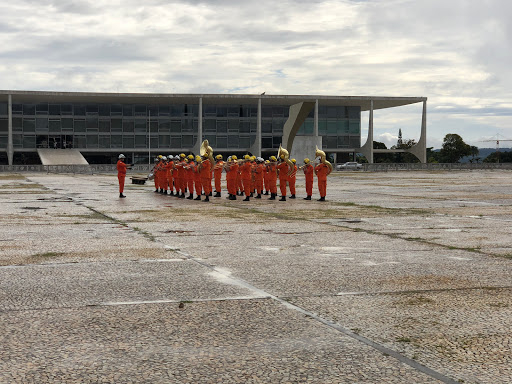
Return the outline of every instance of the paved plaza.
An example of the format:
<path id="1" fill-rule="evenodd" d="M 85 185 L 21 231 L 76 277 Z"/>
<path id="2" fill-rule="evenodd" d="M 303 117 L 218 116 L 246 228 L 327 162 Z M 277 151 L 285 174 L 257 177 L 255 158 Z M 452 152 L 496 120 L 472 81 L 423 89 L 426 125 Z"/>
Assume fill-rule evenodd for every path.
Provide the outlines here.
<path id="1" fill-rule="evenodd" d="M 126 185 L 126 199 L 118 199 L 117 175 L 85 175 L 36 173 L 18 174 L 0 173 L 0 383 L 480 383 L 512 383 L 512 171 L 473 171 L 403 172 L 337 172 L 328 178 L 327 202 L 308 201 L 304 201 L 304 179 L 298 176 L 299 199 L 284 202 L 252 199 L 247 202 L 215 198 L 207 203 L 153 193 L 152 185 Z"/>

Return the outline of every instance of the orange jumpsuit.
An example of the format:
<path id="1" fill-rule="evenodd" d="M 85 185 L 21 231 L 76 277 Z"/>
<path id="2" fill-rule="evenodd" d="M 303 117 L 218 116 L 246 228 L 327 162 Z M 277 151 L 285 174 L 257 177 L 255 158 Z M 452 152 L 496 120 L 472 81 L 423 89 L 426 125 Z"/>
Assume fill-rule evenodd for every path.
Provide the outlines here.
<path id="1" fill-rule="evenodd" d="M 314 175 L 313 177 L 314 170 L 313 166 L 310 164 L 308 164 L 304 166 L 303 170 L 305 177 L 305 181 L 306 187 L 305 185 L 307 196 L 312 196 L 313 184 Z"/>
<path id="2" fill-rule="evenodd" d="M 169 185 L 170 183 L 170 188 L 172 192 L 172 178 L 171 174 L 172 164 L 171 162 L 167 162 L 167 163 L 163 165 L 163 175 L 162 188 L 165 192 L 169 189 Z"/>
<path id="3" fill-rule="evenodd" d="M 321 197 L 325 197 L 326 195 L 327 176 L 330 172 L 330 168 L 325 164 L 323 163 L 319 163 L 315 168 L 315 174 L 317 175 L 318 181 L 318 185 L 320 196 Z"/>
<path id="4" fill-rule="evenodd" d="M 264 184 L 264 188 L 268 195 L 269 189 L 269 183 L 267 167 L 268 166 L 264 165 L 263 170 L 263 176 Z"/>
<path id="5" fill-rule="evenodd" d="M 263 183 L 264 178 L 265 166 L 264 164 L 256 164 L 255 168 L 254 169 L 254 173 L 255 187 L 257 191 L 257 192 L 260 196 L 263 192 Z"/>
<path id="6" fill-rule="evenodd" d="M 173 177 L 174 167 L 174 163 L 173 161 L 169 161 L 168 166 L 168 181 L 169 189 L 172 193 L 173 191 Z"/>
<path id="7" fill-rule="evenodd" d="M 237 193 L 238 191 L 242 192 L 243 190 L 243 186 L 240 171 L 240 164 L 239 166 L 237 176 L 236 182 L 237 188 Z"/>
<path id="8" fill-rule="evenodd" d="M 185 174 L 186 176 L 186 180 L 188 191 L 192 196 L 194 192 L 194 183 L 195 179 L 194 174 L 195 176 L 194 168 L 195 170 L 195 162 L 190 160 L 187 166 Z"/>
<path id="9" fill-rule="evenodd" d="M 228 167 L 226 173 L 226 180 L 227 184 L 228 192 L 231 195 L 236 195 L 238 186 L 237 185 L 237 178 L 239 166 L 238 164 L 233 162 L 234 163 L 228 163 Z"/>
<path id="10" fill-rule="evenodd" d="M 175 179 L 176 191 L 181 193 L 184 194 L 185 192 L 184 175 L 185 171 L 184 167 L 185 163 L 183 160 L 181 160 L 175 164 L 175 171 L 174 169 L 175 174 L 174 175 Z"/>
<path id="11" fill-rule="evenodd" d="M 190 163 L 190 175 L 193 181 L 192 187 L 190 190 L 191 194 L 195 193 L 194 192 L 194 186 L 197 196 L 201 196 L 202 191 L 202 187 L 200 174 L 198 169 L 198 165 L 195 163 Z"/>
<path id="12" fill-rule="evenodd" d="M 212 190 L 211 183 L 211 163 L 209 159 L 207 159 L 202 161 L 200 165 L 199 170 L 202 186 L 204 190 L 205 196 L 209 196 Z"/>
<path id="13" fill-rule="evenodd" d="M 240 167 L 240 171 L 243 188 L 246 197 L 250 196 L 251 191 L 252 171 L 252 164 L 248 161 L 241 165 Z"/>
<path id="14" fill-rule="evenodd" d="M 273 194 L 277 194 L 277 168 L 276 163 L 272 162 L 267 165 L 267 169 L 269 188 L 271 193 Z"/>
<path id="15" fill-rule="evenodd" d="M 294 163 L 292 173 L 288 177 L 288 181 L 290 190 L 290 194 L 294 196 L 296 193 L 296 187 L 295 189 L 296 181 L 296 174 L 298 169 L 296 165 Z"/>
<path id="16" fill-rule="evenodd" d="M 224 165 L 224 163 L 222 160 L 218 161 L 217 161 L 214 167 L 214 168 L 215 191 L 218 193 L 222 192 L 221 191 L 221 183 L 222 173 Z"/>
<path id="17" fill-rule="evenodd" d="M 289 167 L 287 163 L 283 161 L 277 165 L 277 169 L 279 170 L 279 179 L 281 195 L 286 198 L 287 189 L 287 187 L 286 183 L 288 179 L 288 177 Z"/>
<path id="18" fill-rule="evenodd" d="M 119 193 L 122 194 L 124 190 L 125 179 L 127 170 L 127 166 L 123 161 L 119 160 L 117 163 L 118 178 L 119 184 Z"/>

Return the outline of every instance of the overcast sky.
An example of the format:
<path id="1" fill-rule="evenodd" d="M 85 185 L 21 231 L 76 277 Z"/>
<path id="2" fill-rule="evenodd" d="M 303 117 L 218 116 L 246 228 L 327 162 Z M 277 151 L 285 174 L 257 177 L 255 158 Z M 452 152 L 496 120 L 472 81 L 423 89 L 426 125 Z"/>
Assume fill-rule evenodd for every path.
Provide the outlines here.
<path id="1" fill-rule="evenodd" d="M 427 128 L 429 146 L 440 147 L 446 133 L 459 133 L 466 142 L 481 147 L 492 147 L 496 143 L 480 142 L 499 134 L 502 139 L 512 139 L 512 2 L 508 0 L 348 0 L 329 1 L 315 0 L 213 0 L 209 1 L 123 0 L 2 0 L 0 4 L 0 89 L 25 90 L 113 92 L 202 93 L 312 94 L 350 96 L 423 96 L 428 98 Z M 374 112 L 375 139 L 390 146 L 396 143 L 398 130 L 402 129 L 404 139 L 419 139 L 422 105 L 418 104 Z M 363 144 L 366 139 L 369 114 L 363 113 Z M 502 147 L 512 144 L 503 142 Z"/>

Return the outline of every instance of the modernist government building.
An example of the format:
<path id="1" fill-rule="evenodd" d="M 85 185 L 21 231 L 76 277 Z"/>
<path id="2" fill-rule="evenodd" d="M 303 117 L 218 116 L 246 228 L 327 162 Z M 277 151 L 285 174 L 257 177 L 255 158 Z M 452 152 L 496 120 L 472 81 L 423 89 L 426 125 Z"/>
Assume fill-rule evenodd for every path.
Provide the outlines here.
<path id="1" fill-rule="evenodd" d="M 338 162 L 350 161 L 358 153 L 363 153 L 371 164 L 374 153 L 386 150 L 373 150 L 373 110 L 398 107 L 423 102 L 423 113 L 417 119 L 421 128 L 421 136 L 414 147 L 408 150 L 426 163 L 426 97 L 380 97 L 301 95 L 185 94 L 93 93 L 30 91 L 0 91 L 0 165 L 41 164 L 39 151 L 77 149 L 89 163 L 114 164 L 119 153 L 125 154 L 131 163 L 147 163 L 158 154 L 198 153 L 201 142 L 206 138 L 216 154 L 228 155 L 249 153 L 266 158 L 276 154 L 281 143 L 300 164 L 305 156 L 313 159 L 316 145 Z M 368 125 L 368 137 L 365 145 L 361 147 L 361 125 Z M 360 117 L 362 111 L 369 111 L 369 120 L 363 122 Z"/>

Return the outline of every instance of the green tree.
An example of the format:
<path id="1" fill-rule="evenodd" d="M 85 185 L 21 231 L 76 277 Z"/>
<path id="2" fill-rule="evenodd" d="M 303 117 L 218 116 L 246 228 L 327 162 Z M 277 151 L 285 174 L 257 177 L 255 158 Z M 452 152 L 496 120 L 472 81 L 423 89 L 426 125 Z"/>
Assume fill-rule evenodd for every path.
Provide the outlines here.
<path id="1" fill-rule="evenodd" d="M 459 161 L 462 157 L 467 156 L 471 156 L 472 152 L 471 146 L 465 143 L 461 136 L 457 134 L 447 134 L 444 138 L 441 150 L 440 151 L 440 161 L 446 163 L 455 163 Z"/>
<path id="2" fill-rule="evenodd" d="M 487 156 L 483 161 L 485 163 L 496 163 L 498 162 L 503 163 L 507 163 L 512 162 L 512 151 L 500 152 L 496 151 Z"/>
<path id="3" fill-rule="evenodd" d="M 390 163 L 394 162 L 394 158 L 392 153 L 374 153 L 374 162 L 377 163 Z M 373 141 L 373 149 L 387 149 L 387 147 L 384 143 L 375 141 Z"/>
<path id="4" fill-rule="evenodd" d="M 414 155 L 410 153 L 395 153 L 395 162 L 400 163 L 417 163 L 421 161 Z M 392 146 L 391 149 L 409 149 L 415 145 L 416 143 L 414 139 L 411 139 L 403 141 L 401 138 L 401 129 L 399 139 L 396 145 Z"/>

